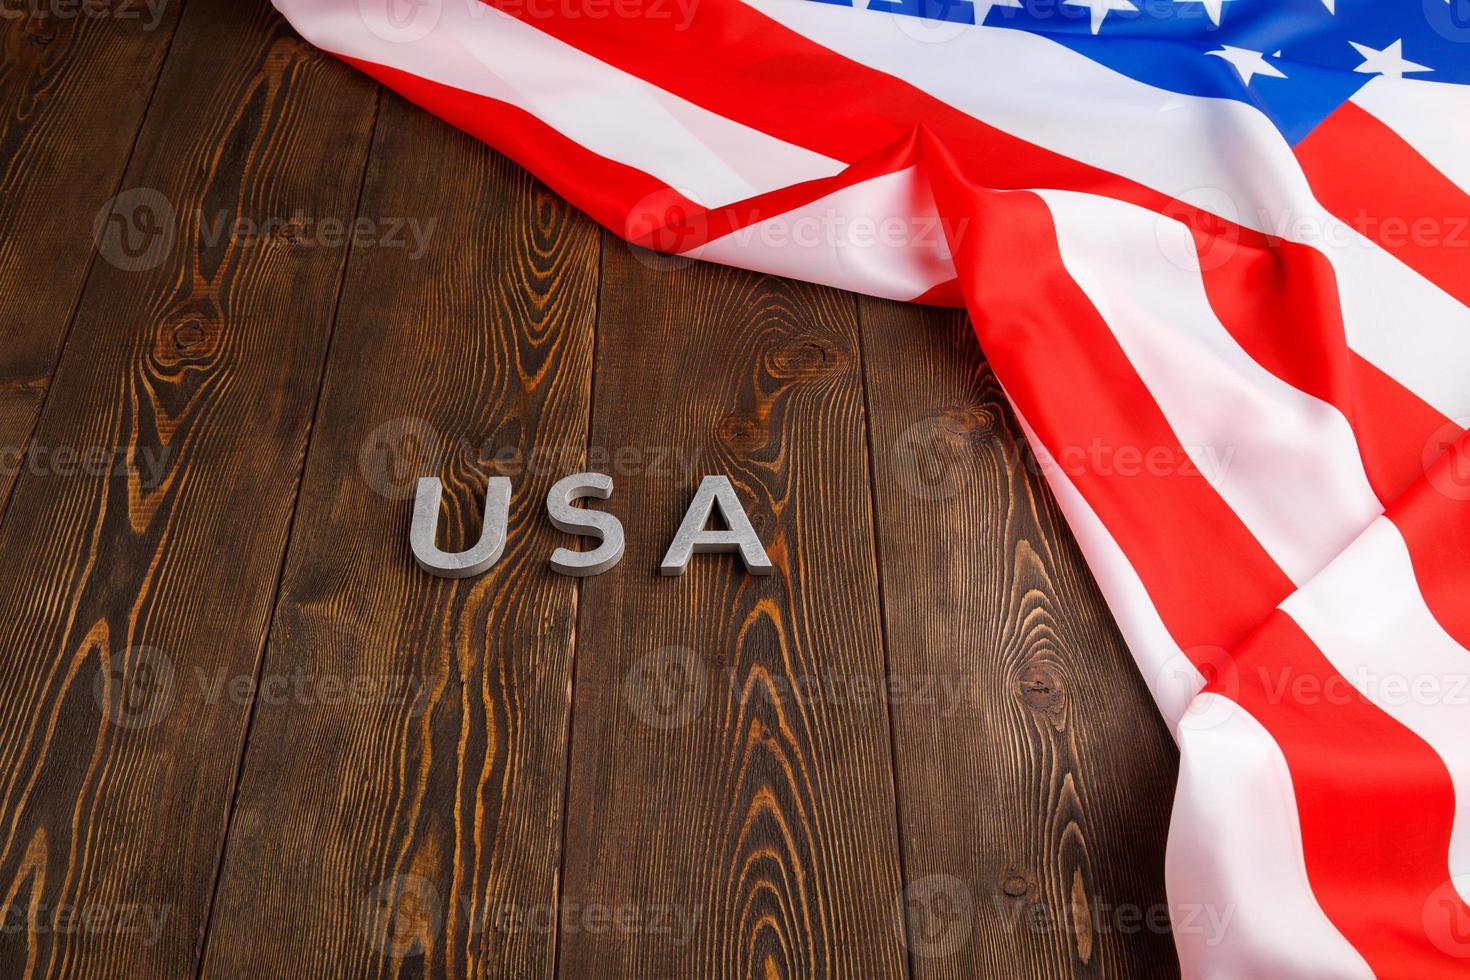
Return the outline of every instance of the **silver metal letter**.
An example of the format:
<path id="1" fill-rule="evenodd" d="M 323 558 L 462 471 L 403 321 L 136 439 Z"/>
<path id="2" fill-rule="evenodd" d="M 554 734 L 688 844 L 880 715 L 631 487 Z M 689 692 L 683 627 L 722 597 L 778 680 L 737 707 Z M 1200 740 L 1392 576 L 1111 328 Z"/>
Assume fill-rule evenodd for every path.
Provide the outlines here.
<path id="1" fill-rule="evenodd" d="M 773 566 L 728 479 L 723 476 L 705 476 L 660 566 L 663 576 L 683 575 L 693 553 L 739 552 L 748 574 L 772 575 Z M 717 506 L 729 530 L 706 530 L 711 510 Z"/>
<path id="2" fill-rule="evenodd" d="M 511 492 L 510 479 L 503 477 L 489 478 L 485 500 L 484 523 L 479 541 L 469 550 L 454 554 L 443 552 L 436 546 L 442 488 L 441 481 L 433 476 L 418 479 L 411 530 L 411 547 L 415 561 L 424 570 L 434 575 L 449 578 L 464 578 L 482 574 L 495 564 L 504 550 Z"/>
<path id="3" fill-rule="evenodd" d="M 552 524 L 562 531 L 598 537 L 602 543 L 596 548 L 582 553 L 559 547 L 551 554 L 550 563 L 553 570 L 564 575 L 582 577 L 598 575 L 612 568 L 621 560 L 624 550 L 624 533 L 620 521 L 613 515 L 572 506 L 571 501 L 585 497 L 610 498 L 613 488 L 612 478 L 604 474 L 588 472 L 565 477 L 551 488 L 546 499 L 547 514 Z"/>

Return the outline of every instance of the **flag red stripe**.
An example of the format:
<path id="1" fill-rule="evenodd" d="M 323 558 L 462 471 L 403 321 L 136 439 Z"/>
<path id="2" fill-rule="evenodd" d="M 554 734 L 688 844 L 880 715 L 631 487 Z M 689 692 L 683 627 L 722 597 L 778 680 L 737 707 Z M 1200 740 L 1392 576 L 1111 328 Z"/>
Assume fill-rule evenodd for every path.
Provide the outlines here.
<path id="1" fill-rule="evenodd" d="M 1456 424 L 1367 360 L 1350 351 L 1351 392 L 1347 413 L 1356 434 L 1370 481 L 1381 499 L 1389 503 L 1407 490 L 1424 474 L 1426 467 L 1426 446 L 1438 435 L 1463 432 L 1463 427 Z"/>
<path id="2" fill-rule="evenodd" d="M 1470 197 L 1383 122 L 1349 101 L 1340 106 L 1295 147 L 1295 153 L 1321 205 L 1464 304 L 1470 305 Z"/>
<path id="3" fill-rule="evenodd" d="M 1268 729 L 1286 757 L 1296 797 L 1309 878 L 1322 909 L 1381 977 L 1464 978 L 1468 962 L 1444 936 L 1438 937 L 1450 950 L 1434 943 L 1425 914 L 1443 914 L 1448 922 L 1470 921 L 1470 912 L 1449 885 L 1448 857 L 1455 802 L 1450 774 L 1431 746 L 1383 712 L 1344 680 L 1290 616 L 1278 611 L 1233 655 L 1233 664 L 1206 687 L 1236 700 Z M 1430 902 L 1448 902 L 1446 909 L 1426 909 Z"/>

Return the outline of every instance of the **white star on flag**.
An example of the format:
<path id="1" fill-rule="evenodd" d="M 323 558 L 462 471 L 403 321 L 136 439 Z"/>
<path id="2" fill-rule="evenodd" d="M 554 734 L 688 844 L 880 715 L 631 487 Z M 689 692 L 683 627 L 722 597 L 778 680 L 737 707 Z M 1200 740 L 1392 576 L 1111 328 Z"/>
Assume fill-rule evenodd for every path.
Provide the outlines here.
<path id="1" fill-rule="evenodd" d="M 1243 82 L 1248 85 L 1253 77 L 1258 74 L 1270 77 L 1283 78 L 1288 77 L 1276 67 L 1267 62 L 1261 52 L 1224 44 L 1220 50 L 1205 52 L 1209 55 L 1219 57 L 1228 62 L 1237 70 Z"/>
<path id="2" fill-rule="evenodd" d="M 1222 11 L 1223 5 L 1227 0 L 1174 0 L 1175 3 L 1202 3 L 1213 24 L 1217 26 L 1221 23 Z"/>
<path id="3" fill-rule="evenodd" d="M 1404 59 L 1402 55 L 1402 39 L 1398 39 L 1380 51 L 1356 42 L 1348 42 L 1364 59 L 1363 63 L 1353 69 L 1355 72 L 1379 74 L 1387 77 L 1402 78 L 1405 72 L 1430 72 L 1434 69 Z"/>
<path id="4" fill-rule="evenodd" d="M 1063 0 L 1064 4 L 1072 6 L 1087 7 L 1091 14 L 1091 33 L 1095 35 L 1099 33 L 1102 24 L 1107 14 L 1112 11 L 1136 11 L 1137 7 L 1129 0 Z"/>

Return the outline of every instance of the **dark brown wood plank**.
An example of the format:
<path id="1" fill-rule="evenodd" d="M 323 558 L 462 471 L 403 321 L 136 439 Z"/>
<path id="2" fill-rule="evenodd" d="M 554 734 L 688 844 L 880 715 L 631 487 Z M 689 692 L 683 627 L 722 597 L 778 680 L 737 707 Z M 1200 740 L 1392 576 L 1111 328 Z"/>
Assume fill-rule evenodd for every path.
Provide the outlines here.
<path id="1" fill-rule="evenodd" d="M 882 577 L 891 668 L 910 697 L 893 700 L 893 716 L 912 961 L 915 977 L 1168 977 L 1178 974 L 1165 917 L 1162 862 L 1178 756 L 980 352 L 964 314 L 863 299 L 860 304 L 872 438 Z"/>
<path id="2" fill-rule="evenodd" d="M 52 467 L 52 446 L 25 452 L 94 252 L 94 224 L 117 190 L 174 29 L 180 2 L 146 4 L 136 0 L 85 11 L 47 4 L 7 4 L 0 20 L 0 517 L 21 469 Z"/>
<path id="3" fill-rule="evenodd" d="M 559 859 L 575 597 L 574 581 L 549 570 L 547 556 L 564 539 L 544 518 L 543 503 L 551 483 L 580 468 L 586 447 L 599 243 L 595 225 L 511 163 L 406 102 L 386 95 L 360 214 L 380 223 L 406 218 L 433 232 L 421 258 L 404 249 L 362 249 L 354 252 L 262 682 L 304 677 L 306 694 L 258 704 L 209 943 L 206 976 L 232 979 L 264 969 L 273 977 L 545 977 L 551 975 L 556 871 Z M 408 540 L 414 477 L 440 475 L 447 499 L 443 547 L 467 547 L 478 537 L 487 476 L 510 476 L 514 489 L 506 552 L 485 577 L 455 581 L 431 577 L 412 564 Z M 371 693 L 328 700 L 309 693 L 330 680 Z"/>
<path id="4" fill-rule="evenodd" d="M 254 676 L 264 641 L 346 249 L 297 239 L 285 225 L 259 239 L 213 235 L 207 226 L 232 219 L 353 218 L 374 113 L 375 87 L 301 43 L 266 4 L 194 0 L 183 15 L 124 186 L 155 189 L 177 217 L 176 238 L 156 266 L 134 270 L 96 262 L 37 429 L 36 442 L 53 447 L 126 447 L 118 472 L 21 474 L 0 538 L 0 759 L 0 885 L 9 909 L 23 909 L 25 926 L 0 934 L 0 976 L 183 977 L 193 974 L 221 847 L 248 707 L 227 685 Z"/>
<path id="5" fill-rule="evenodd" d="M 641 463 L 622 476 L 610 508 L 627 526 L 628 553 L 619 569 L 584 583 L 579 624 L 560 967 L 561 977 L 877 977 L 903 975 L 903 956 L 892 913 L 900 879 L 887 716 L 877 697 L 843 697 L 849 689 L 877 690 L 883 671 L 855 311 L 851 294 L 703 264 L 666 263 L 611 241 L 606 246 L 591 445 Z M 730 476 L 777 569 L 771 577 L 748 576 L 732 555 L 698 555 L 683 578 L 659 577 L 657 564 L 705 472 Z"/>

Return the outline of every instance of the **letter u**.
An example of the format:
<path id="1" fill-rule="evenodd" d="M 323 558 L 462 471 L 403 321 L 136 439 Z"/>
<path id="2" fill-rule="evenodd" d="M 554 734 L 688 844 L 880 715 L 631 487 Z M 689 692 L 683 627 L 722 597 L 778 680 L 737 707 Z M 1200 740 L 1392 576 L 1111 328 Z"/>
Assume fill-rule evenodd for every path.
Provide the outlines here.
<path id="1" fill-rule="evenodd" d="M 486 494 L 482 532 L 476 544 L 469 550 L 457 553 L 445 552 L 436 547 L 442 489 L 441 481 L 433 476 L 418 479 L 411 529 L 411 546 L 414 559 L 421 568 L 434 575 L 449 578 L 464 578 L 482 574 L 494 565 L 503 552 L 505 546 L 511 490 L 510 480 L 505 477 L 489 478 Z"/>

